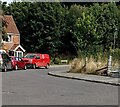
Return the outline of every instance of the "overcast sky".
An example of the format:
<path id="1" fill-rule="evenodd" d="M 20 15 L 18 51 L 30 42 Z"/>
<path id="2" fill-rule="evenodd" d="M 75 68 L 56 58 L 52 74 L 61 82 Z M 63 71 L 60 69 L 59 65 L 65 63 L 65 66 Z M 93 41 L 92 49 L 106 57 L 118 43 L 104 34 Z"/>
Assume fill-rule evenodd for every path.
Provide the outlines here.
<path id="1" fill-rule="evenodd" d="M 108 2 L 112 1 L 119 2 L 119 0 L 61 0 L 59 1 L 69 2 L 76 2 L 74 1 L 79 2 L 93 2 L 95 1 L 100 2 Z M 5 2 L 9 3 L 8 4 L 14 1 L 20 2 L 22 0 L 0 0 L 0 1 Z M 54 2 L 59 0 L 36 0 L 36 1 L 43 2 L 47 1 L 51 1 Z M 31 1 L 35 1 L 34 0 L 25 0 L 29 2 Z"/>
<path id="2" fill-rule="evenodd" d="M 3 2 L 7 2 L 8 4 L 14 1 L 12 0 L 0 0 Z"/>

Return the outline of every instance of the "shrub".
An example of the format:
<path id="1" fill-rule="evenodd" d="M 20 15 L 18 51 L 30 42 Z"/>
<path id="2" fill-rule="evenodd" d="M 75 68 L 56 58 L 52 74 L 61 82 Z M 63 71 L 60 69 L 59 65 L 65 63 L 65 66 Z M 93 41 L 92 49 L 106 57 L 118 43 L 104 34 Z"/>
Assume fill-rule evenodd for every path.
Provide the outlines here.
<path id="1" fill-rule="evenodd" d="M 120 66 L 119 61 L 114 61 L 112 64 L 112 70 L 115 70 L 119 68 Z"/>
<path id="2" fill-rule="evenodd" d="M 71 65 L 70 72 L 78 73 L 79 71 L 79 73 L 83 72 L 83 68 L 85 64 L 85 60 L 83 59 L 79 59 L 75 58 L 70 64 Z"/>
<path id="3" fill-rule="evenodd" d="M 103 60 L 99 58 L 96 62 L 96 58 L 95 60 L 92 56 L 89 58 L 84 59 L 86 58 L 82 59 L 84 58 L 80 59 L 82 58 L 79 59 L 75 58 L 71 63 L 70 73 L 71 72 L 76 73 L 80 73 L 95 74 L 100 74 L 104 73 L 105 69 L 106 71 L 107 63 L 107 58 L 104 60 Z"/>
<path id="4" fill-rule="evenodd" d="M 60 64 L 60 59 L 58 58 L 54 58 L 53 63 L 56 64 Z"/>
<path id="5" fill-rule="evenodd" d="M 97 74 L 96 69 L 97 71 L 97 64 L 91 56 L 90 58 L 86 64 L 86 73 L 89 74 Z"/>

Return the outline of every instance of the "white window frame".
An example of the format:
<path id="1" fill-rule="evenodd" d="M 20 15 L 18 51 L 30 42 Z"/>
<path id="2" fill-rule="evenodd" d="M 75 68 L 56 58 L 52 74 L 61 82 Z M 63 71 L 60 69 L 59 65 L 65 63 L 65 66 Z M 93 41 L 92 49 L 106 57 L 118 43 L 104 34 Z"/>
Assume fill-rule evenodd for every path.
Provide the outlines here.
<path id="1" fill-rule="evenodd" d="M 15 50 L 14 55 L 18 55 L 15 57 L 20 57 L 18 56 L 20 52 L 21 53 L 23 58 L 23 52 L 21 51 L 16 51 Z"/>
<path id="2" fill-rule="evenodd" d="M 13 41 L 13 34 L 11 33 L 7 33 L 8 40 L 9 38 L 10 40 L 11 41 L 3 41 L 3 40 L 2 38 L 2 43 L 12 43 Z M 10 34 L 11 38 L 11 39 L 9 37 Z"/>

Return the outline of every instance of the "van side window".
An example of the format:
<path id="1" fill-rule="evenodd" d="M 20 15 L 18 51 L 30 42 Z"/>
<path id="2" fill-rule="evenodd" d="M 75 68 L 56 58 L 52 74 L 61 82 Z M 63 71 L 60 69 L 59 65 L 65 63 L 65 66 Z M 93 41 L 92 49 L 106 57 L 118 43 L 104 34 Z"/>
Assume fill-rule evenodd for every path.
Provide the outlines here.
<path id="1" fill-rule="evenodd" d="M 40 56 L 38 55 L 37 54 L 36 59 L 40 59 Z"/>

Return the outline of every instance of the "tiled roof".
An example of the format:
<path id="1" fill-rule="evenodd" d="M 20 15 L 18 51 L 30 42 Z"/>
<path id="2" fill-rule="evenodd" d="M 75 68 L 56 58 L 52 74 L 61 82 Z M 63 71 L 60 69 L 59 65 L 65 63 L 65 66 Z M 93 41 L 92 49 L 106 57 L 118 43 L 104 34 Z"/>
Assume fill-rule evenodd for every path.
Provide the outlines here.
<path id="1" fill-rule="evenodd" d="M 10 50 L 14 50 L 18 45 L 19 47 L 19 44 L 14 44 L 11 48 Z"/>
<path id="2" fill-rule="evenodd" d="M 12 15 L 3 15 L 5 16 L 0 16 L 0 20 L 3 19 L 5 20 L 7 24 L 6 31 L 8 33 L 20 34 L 19 33 L 19 32 L 13 18 Z"/>
<path id="3" fill-rule="evenodd" d="M 20 49 L 24 52 L 25 52 L 24 48 L 20 45 L 18 44 L 14 44 L 11 48 L 10 50 L 15 51 L 18 49 Z"/>

